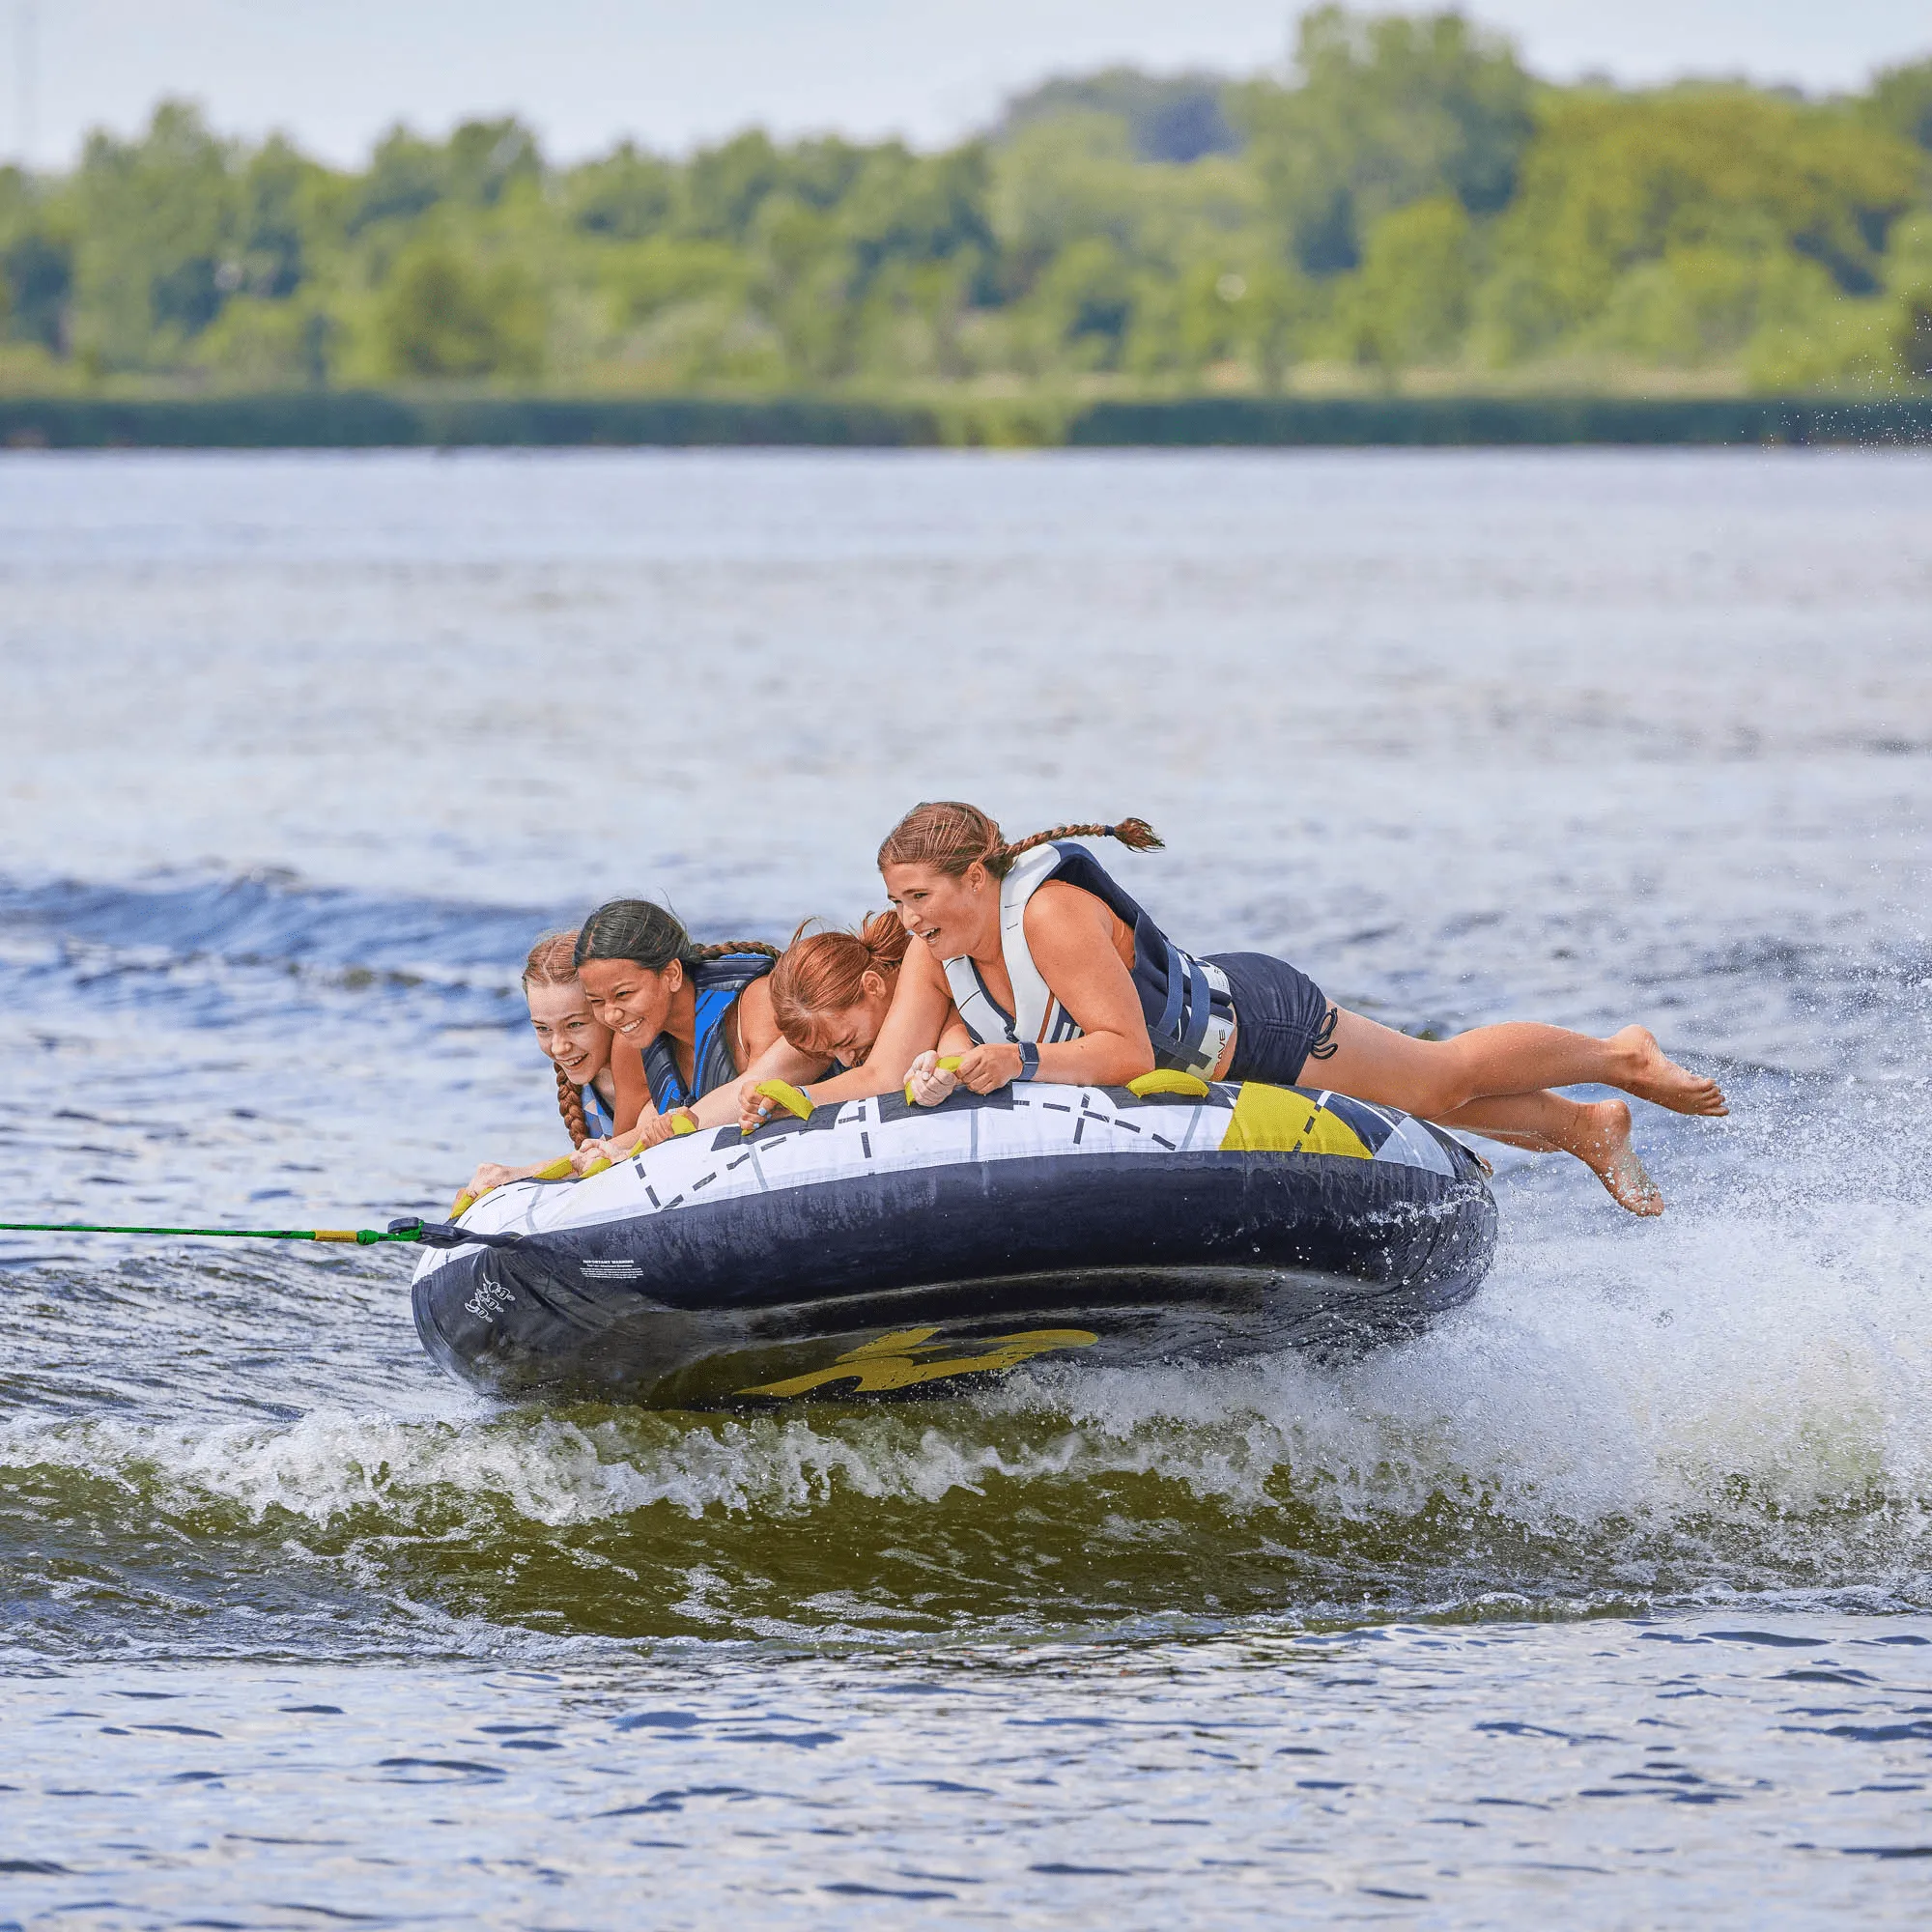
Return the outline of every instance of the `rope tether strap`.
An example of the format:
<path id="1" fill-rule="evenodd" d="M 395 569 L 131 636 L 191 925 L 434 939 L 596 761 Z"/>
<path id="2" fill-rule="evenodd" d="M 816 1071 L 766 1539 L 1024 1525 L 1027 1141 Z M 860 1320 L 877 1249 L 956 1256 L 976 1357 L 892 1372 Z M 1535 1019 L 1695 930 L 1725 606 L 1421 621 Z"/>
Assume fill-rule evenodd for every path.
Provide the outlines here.
<path id="1" fill-rule="evenodd" d="M 252 1229 L 159 1227 L 106 1224 L 60 1224 L 0 1223 L 0 1233 L 46 1233 L 308 1241 L 363 1245 L 408 1243 L 448 1248 L 469 1243 L 503 1246 L 521 1245 L 519 1236 L 483 1235 L 441 1223 L 411 1217 L 390 1222 L 385 1230 L 359 1229 L 273 1230 Z"/>

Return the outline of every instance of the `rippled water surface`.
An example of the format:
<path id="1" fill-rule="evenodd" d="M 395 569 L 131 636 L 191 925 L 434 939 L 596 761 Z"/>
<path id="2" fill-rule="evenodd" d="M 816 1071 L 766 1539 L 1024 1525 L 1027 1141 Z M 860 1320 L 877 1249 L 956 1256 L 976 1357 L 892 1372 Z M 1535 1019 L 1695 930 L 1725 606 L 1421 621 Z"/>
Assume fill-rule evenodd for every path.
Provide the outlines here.
<path id="1" fill-rule="evenodd" d="M 1932 741 L 1932 463 L 1918 454 L 266 457 L 0 459 L 0 1218 L 339 1226 L 441 1206 L 473 1160 L 562 1144 L 513 984 L 528 938 L 617 889 L 667 896 L 703 937 L 770 936 L 878 902 L 869 851 L 915 798 L 972 796 L 1009 827 L 1143 812 L 1170 849 L 1120 865 L 1183 943 L 1284 951 L 1345 1002 L 1415 1029 L 1532 1015 L 1600 1030 L 1639 1017 L 1733 1092 L 1730 1121 L 1640 1122 L 1670 1213 L 1634 1223 L 1580 1171 L 1498 1153 L 1503 1249 L 1478 1299 L 1423 1340 L 1355 1364 L 1021 1377 L 968 1403 L 733 1418 L 487 1405 L 438 1378 L 416 1350 L 400 1255 L 0 1236 L 1 1925 L 1009 1923 L 1348 1921 L 1467 1925 L 1919 1922 L 1932 1842 L 1932 947 L 1925 914 Z"/>

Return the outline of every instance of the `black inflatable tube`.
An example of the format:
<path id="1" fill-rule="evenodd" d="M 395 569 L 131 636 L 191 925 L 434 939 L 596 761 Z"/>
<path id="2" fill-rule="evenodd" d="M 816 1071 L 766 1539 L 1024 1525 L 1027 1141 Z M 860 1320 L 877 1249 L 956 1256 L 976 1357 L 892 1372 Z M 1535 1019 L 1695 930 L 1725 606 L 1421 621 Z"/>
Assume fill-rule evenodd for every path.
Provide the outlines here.
<path id="1" fill-rule="evenodd" d="M 458 1378 L 497 1394 L 551 1391 L 672 1407 L 874 1393 L 924 1394 L 958 1386 L 975 1371 L 1039 1357 L 1120 1364 L 1215 1359 L 1289 1347 L 1349 1348 L 1406 1336 L 1473 1293 L 1492 1259 L 1497 1218 L 1478 1163 L 1460 1144 L 1432 1130 L 1453 1172 L 1312 1153 L 1052 1157 L 952 1162 L 845 1179 L 529 1236 L 516 1249 L 463 1249 L 415 1284 L 413 1314 L 426 1351 Z M 893 1370 L 876 1367 L 882 1337 L 943 1336 L 905 1342 Z"/>

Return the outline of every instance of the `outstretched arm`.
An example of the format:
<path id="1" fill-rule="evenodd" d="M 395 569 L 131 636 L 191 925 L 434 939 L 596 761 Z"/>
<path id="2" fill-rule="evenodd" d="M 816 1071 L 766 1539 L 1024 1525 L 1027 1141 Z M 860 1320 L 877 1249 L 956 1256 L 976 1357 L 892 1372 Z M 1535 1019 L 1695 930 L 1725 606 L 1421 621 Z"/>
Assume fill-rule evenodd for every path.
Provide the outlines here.
<path id="1" fill-rule="evenodd" d="M 760 1082 L 774 1079 L 798 1087 L 825 1072 L 831 1063 L 825 1056 L 806 1053 L 779 1035 L 735 1081 L 705 1095 L 690 1110 L 700 1128 L 738 1122 L 744 1105 Z"/>
<path id="2" fill-rule="evenodd" d="M 644 1070 L 641 1051 L 619 1038 L 613 1038 L 610 1064 L 613 1082 L 612 1113 L 614 1124 L 611 1140 L 614 1143 L 655 1113 L 656 1109 Z"/>
<path id="3" fill-rule="evenodd" d="M 943 972 L 924 947 L 916 944 L 909 950 L 899 971 L 892 1004 L 864 1065 L 806 1089 L 813 1104 L 830 1104 L 893 1092 L 902 1087 L 914 1059 L 935 1047 L 950 1020 L 956 1021 Z"/>
<path id="4" fill-rule="evenodd" d="M 674 1108 L 665 1115 L 646 1114 L 634 1129 L 581 1151 L 580 1167 L 599 1153 L 613 1159 L 650 1149 L 674 1135 L 678 1119 L 689 1118 L 699 1130 L 742 1122 L 755 1088 L 761 1081 L 780 1080 L 796 1086 L 823 1072 L 829 1064 L 824 1056 L 805 1053 L 778 1035 L 737 1079 L 716 1089 L 689 1106 Z"/>

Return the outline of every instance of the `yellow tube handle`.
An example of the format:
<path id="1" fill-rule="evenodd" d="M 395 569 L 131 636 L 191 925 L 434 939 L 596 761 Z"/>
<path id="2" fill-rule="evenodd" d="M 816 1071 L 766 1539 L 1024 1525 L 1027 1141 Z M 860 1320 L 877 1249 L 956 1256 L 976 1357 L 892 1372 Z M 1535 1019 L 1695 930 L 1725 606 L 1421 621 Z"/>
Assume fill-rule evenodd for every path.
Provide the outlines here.
<path id="1" fill-rule="evenodd" d="M 670 1131 L 673 1136 L 689 1135 L 698 1130 L 698 1124 L 694 1114 L 687 1108 L 679 1108 L 670 1115 Z M 600 1156 L 583 1169 L 579 1178 L 583 1179 L 608 1171 L 616 1163 L 608 1157 Z M 626 1161 L 636 1157 L 646 1151 L 644 1142 L 641 1137 L 618 1158 Z"/>
<path id="2" fill-rule="evenodd" d="M 774 1102 L 800 1121 L 809 1121 L 814 1110 L 814 1103 L 799 1089 L 781 1080 L 770 1079 L 759 1082 L 753 1092 Z"/>
<path id="3" fill-rule="evenodd" d="M 1196 1075 L 1173 1069 L 1156 1069 L 1128 1082 L 1128 1091 L 1139 1097 L 1166 1094 L 1197 1098 L 1209 1097 L 1211 1088 Z"/>
<path id="4" fill-rule="evenodd" d="M 956 1072 L 964 1056 L 946 1056 L 938 1059 L 936 1065 L 938 1069 Z M 905 1088 L 905 1098 L 908 1104 L 917 1104 L 911 1084 L 909 1080 Z"/>
<path id="5" fill-rule="evenodd" d="M 571 1156 L 562 1156 L 533 1171 L 528 1178 L 546 1181 L 553 1181 L 573 1178 L 574 1172 Z M 465 1188 L 452 1205 L 447 1218 L 452 1221 L 456 1220 L 487 1193 L 496 1190 L 487 1188 L 479 1191 Z"/>

